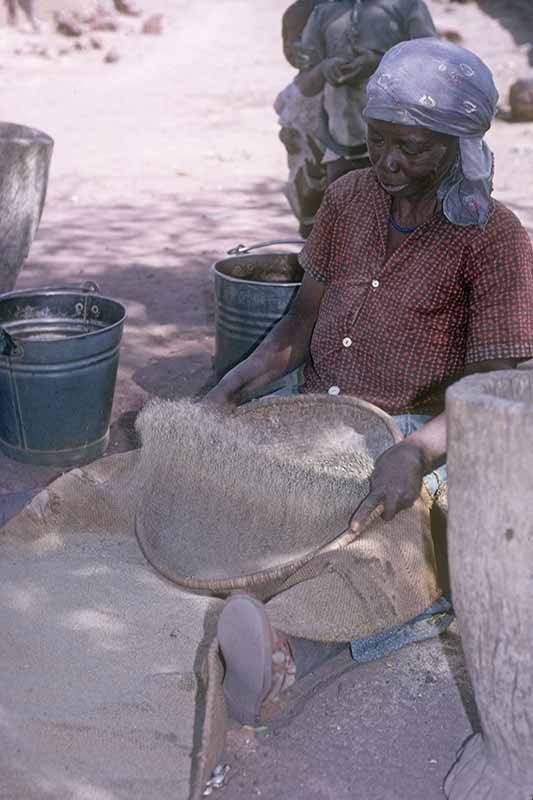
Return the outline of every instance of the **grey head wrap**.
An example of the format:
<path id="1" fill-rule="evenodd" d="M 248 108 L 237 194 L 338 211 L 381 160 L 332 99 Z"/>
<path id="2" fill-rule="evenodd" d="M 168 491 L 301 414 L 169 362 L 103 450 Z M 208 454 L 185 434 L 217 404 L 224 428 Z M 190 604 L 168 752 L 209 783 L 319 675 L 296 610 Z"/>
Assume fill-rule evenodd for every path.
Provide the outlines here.
<path id="1" fill-rule="evenodd" d="M 483 138 L 490 126 L 496 110 L 498 95 L 490 70 L 474 53 L 450 43 L 433 38 L 423 38 L 400 43 L 387 52 L 368 84 L 368 101 L 364 112 L 365 117 L 406 125 L 419 125 L 437 132 L 459 137 L 460 155 L 439 188 L 438 195 L 443 204 L 443 212 L 450 222 L 461 226 L 474 225 L 484 226 L 490 215 L 494 157 Z"/>

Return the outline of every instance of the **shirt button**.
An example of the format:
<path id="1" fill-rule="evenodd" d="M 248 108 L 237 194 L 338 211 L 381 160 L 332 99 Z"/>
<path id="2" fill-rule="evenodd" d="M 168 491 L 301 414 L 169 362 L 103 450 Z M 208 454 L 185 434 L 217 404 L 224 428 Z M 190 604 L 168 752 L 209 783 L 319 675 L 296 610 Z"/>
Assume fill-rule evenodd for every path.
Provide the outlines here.
<path id="1" fill-rule="evenodd" d="M 347 348 L 351 347 L 352 343 L 352 339 L 349 337 L 345 337 L 342 341 L 343 346 L 346 348 Z"/>
<path id="2" fill-rule="evenodd" d="M 380 284 L 378 279 L 373 279 L 371 284 L 374 289 L 378 288 Z"/>
<path id="3" fill-rule="evenodd" d="M 335 386 L 331 386 L 328 390 L 328 394 L 330 395 L 334 395 L 335 396 L 340 394 L 340 389 L 339 387 L 334 385 Z"/>

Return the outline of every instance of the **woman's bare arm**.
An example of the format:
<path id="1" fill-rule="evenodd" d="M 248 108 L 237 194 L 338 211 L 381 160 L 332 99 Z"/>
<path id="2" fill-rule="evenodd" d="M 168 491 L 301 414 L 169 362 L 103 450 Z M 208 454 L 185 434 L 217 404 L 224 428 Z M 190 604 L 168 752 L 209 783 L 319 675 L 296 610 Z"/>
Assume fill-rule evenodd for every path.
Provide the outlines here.
<path id="1" fill-rule="evenodd" d="M 423 476 L 445 460 L 447 444 L 447 432 L 446 415 L 444 411 L 398 444 L 385 451 L 377 460 L 370 481 L 370 492 L 352 517 L 350 528 L 355 533 L 360 533 L 376 510 L 381 506 L 383 519 L 389 521 L 400 511 L 411 506 L 420 494 Z M 465 371 L 465 375 L 509 369 L 513 369 L 519 364 L 519 359 L 496 359 L 469 365 Z"/>
<path id="2" fill-rule="evenodd" d="M 277 324 L 251 355 L 225 375 L 217 385 L 205 396 L 206 400 L 220 404 L 239 404 L 253 393 L 300 366 L 308 359 L 310 341 L 325 287 L 322 283 L 306 275 L 288 312 Z"/>

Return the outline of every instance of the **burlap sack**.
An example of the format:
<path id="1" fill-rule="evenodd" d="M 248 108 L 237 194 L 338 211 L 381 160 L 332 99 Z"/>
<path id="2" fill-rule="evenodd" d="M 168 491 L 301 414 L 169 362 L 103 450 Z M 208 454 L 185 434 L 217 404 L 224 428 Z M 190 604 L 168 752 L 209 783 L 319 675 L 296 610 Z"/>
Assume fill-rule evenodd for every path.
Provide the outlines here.
<path id="1" fill-rule="evenodd" d="M 141 548 L 154 567 L 181 587 L 224 594 L 236 589 L 246 590 L 269 602 L 269 612 L 274 624 L 287 633 L 316 640 L 343 641 L 376 633 L 403 623 L 429 607 L 439 595 L 429 521 L 430 502 L 427 494 L 387 525 L 378 519 L 357 539 L 345 534 L 352 513 L 368 492 L 368 480 L 378 455 L 402 438 L 393 420 L 379 409 L 355 398 L 305 395 L 254 402 L 225 417 L 201 405 L 166 402 L 148 406 L 137 423 L 143 442 L 140 469 L 145 479 L 136 516 L 136 532 Z"/>
<path id="2" fill-rule="evenodd" d="M 42 800 L 75 798 L 112 798 L 116 800 L 188 800 L 191 796 L 191 769 L 198 753 L 211 769 L 223 745 L 225 729 L 215 711 L 220 705 L 220 680 L 210 668 L 209 716 L 206 720 L 200 672 L 204 649 L 213 641 L 220 600 L 183 591 L 160 577 L 143 557 L 134 534 L 134 514 L 142 480 L 139 470 L 139 451 L 112 456 L 65 474 L 34 498 L 29 506 L 0 530 L 0 626 L 3 634 L 0 654 L 2 723 L 0 727 L 0 797 L 12 800 Z"/>

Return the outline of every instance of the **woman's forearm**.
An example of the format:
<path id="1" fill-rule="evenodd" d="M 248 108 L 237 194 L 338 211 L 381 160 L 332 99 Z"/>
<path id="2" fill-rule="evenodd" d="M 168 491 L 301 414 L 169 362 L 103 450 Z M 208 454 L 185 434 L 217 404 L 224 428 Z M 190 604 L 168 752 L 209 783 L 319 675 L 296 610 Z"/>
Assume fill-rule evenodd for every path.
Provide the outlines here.
<path id="1" fill-rule="evenodd" d="M 252 394 L 305 363 L 308 357 L 311 332 L 297 313 L 289 313 L 281 319 L 256 349 L 242 362 L 235 367 L 221 379 L 219 386 L 235 403 L 240 403 Z"/>
<path id="2" fill-rule="evenodd" d="M 425 472 L 443 463 L 446 457 L 447 441 L 447 433 L 446 414 L 444 412 L 432 419 L 404 440 L 403 445 L 409 445 L 417 449 Z M 468 365 L 465 370 L 465 375 L 469 375 L 499 370 L 514 369 L 517 364 L 517 359 L 493 359 Z"/>
<path id="3" fill-rule="evenodd" d="M 238 404 L 282 376 L 302 365 L 307 360 L 312 334 L 325 288 L 325 284 L 305 274 L 302 283 L 288 311 L 275 326 L 251 355 L 224 376 L 218 384 L 206 396 L 206 400 L 216 403 L 224 403 Z"/>
<path id="4" fill-rule="evenodd" d="M 446 457 L 447 437 L 446 414 L 443 412 L 425 424 L 418 430 L 407 437 L 402 444 L 405 446 L 411 446 L 416 448 L 419 452 L 424 473 L 443 463 Z"/>

